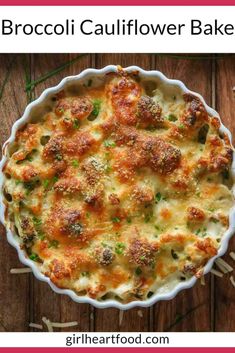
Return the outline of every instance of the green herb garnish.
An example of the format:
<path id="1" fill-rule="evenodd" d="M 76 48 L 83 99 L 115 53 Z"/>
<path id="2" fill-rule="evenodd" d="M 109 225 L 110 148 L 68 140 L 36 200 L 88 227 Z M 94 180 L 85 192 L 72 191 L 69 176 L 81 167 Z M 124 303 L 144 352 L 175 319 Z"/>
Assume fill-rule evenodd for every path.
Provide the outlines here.
<path id="1" fill-rule="evenodd" d="M 115 147 L 116 145 L 117 144 L 113 141 L 107 140 L 105 141 L 104 142 L 104 146 L 108 148 L 111 147 Z"/>
<path id="2" fill-rule="evenodd" d="M 74 119 L 73 125 L 74 129 L 79 129 L 80 127 L 80 121 L 78 119 Z"/>
<path id="3" fill-rule="evenodd" d="M 142 274 L 142 271 L 140 267 L 137 267 L 135 270 L 135 274 L 138 276 Z"/>
<path id="4" fill-rule="evenodd" d="M 177 121 L 177 117 L 173 114 L 169 114 L 167 118 L 169 121 L 173 122 Z"/>
<path id="5" fill-rule="evenodd" d="M 34 253 L 30 253 L 32 254 L 28 257 L 33 261 L 38 261 L 39 259 L 38 255 Z"/>
<path id="6" fill-rule="evenodd" d="M 58 241 L 54 239 L 54 240 L 51 241 L 48 247 L 51 248 L 51 247 L 56 248 L 58 248 L 59 244 L 59 241 Z"/>
<path id="7" fill-rule="evenodd" d="M 47 179 L 43 180 L 42 184 L 43 182 L 43 186 L 46 190 L 47 189 L 50 183 L 51 182 Z"/>
<path id="8" fill-rule="evenodd" d="M 114 223 L 120 223 L 121 219 L 120 221 L 120 218 L 116 217 L 114 217 L 110 220 Z"/>
<path id="9" fill-rule="evenodd" d="M 99 114 L 101 106 L 101 102 L 98 98 L 97 100 L 94 100 L 93 103 L 93 109 L 91 115 L 94 115 L 92 116 L 97 117 Z"/>
<path id="10" fill-rule="evenodd" d="M 118 242 L 117 244 L 116 242 L 115 251 L 118 255 L 122 255 L 124 251 L 125 247 L 125 244 L 120 242 Z"/>
<path id="11" fill-rule="evenodd" d="M 74 167 L 78 167 L 79 166 L 79 162 L 77 160 L 73 160 L 72 163 L 73 168 Z"/>
<path id="12" fill-rule="evenodd" d="M 156 196 L 155 194 L 155 200 L 156 202 L 160 202 L 162 198 L 162 196 L 160 192 L 157 192 Z"/>
<path id="13" fill-rule="evenodd" d="M 145 214 L 145 218 L 144 219 L 145 223 L 148 223 L 151 219 L 153 216 L 153 214 L 151 213 L 147 213 L 149 214 Z"/>
<path id="14" fill-rule="evenodd" d="M 207 209 L 211 212 L 214 212 L 215 210 L 215 209 L 210 207 L 210 208 Z"/>
<path id="15" fill-rule="evenodd" d="M 33 219 L 32 219 L 35 226 L 38 227 L 42 225 L 42 220 L 34 216 Z"/>
<path id="16" fill-rule="evenodd" d="M 171 249 L 171 255 L 173 259 L 178 259 L 179 258 L 177 254 L 174 250 L 175 249 Z"/>
<path id="17" fill-rule="evenodd" d="M 105 166 L 105 172 L 108 173 L 112 170 L 112 168 L 108 162 Z"/>
<path id="18" fill-rule="evenodd" d="M 54 184 L 59 180 L 58 176 L 54 176 L 52 179 L 52 183 Z"/>

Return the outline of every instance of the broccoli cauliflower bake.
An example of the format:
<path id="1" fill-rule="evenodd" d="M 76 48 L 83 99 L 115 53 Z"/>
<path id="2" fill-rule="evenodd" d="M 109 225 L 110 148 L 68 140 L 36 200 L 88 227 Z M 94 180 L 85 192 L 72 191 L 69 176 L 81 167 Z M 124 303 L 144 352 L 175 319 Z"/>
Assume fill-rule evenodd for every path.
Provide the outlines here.
<path id="1" fill-rule="evenodd" d="M 229 223 L 228 214 L 233 204 L 231 168 L 233 150 L 227 135 L 219 131 L 220 123 L 217 117 L 209 116 L 202 102 L 195 95 L 179 93 L 173 96 L 166 94 L 157 83 L 139 77 L 138 72 L 128 73 L 120 69 L 117 73 L 108 73 L 98 85 L 91 79 L 79 86 L 76 92 L 62 91 L 52 97 L 51 109 L 18 130 L 14 143 L 8 148 L 8 159 L 4 168 L 5 179 L 4 191 L 8 223 L 19 239 L 22 248 L 30 259 L 38 264 L 40 271 L 51 279 L 56 286 L 73 290 L 79 295 L 101 300 L 113 298 L 125 303 L 135 300 L 144 300 L 193 276 L 200 277 L 208 260 L 216 254 Z"/>

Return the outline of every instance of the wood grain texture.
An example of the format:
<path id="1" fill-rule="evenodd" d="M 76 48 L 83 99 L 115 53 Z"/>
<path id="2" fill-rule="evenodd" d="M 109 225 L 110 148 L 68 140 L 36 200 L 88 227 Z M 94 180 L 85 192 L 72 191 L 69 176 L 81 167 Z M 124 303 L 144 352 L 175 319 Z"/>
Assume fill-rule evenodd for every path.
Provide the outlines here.
<path id="1" fill-rule="evenodd" d="M 179 293 L 177 297 L 171 301 L 158 303 L 150 309 L 136 308 L 125 312 L 115 309 L 95 309 L 88 305 L 74 303 L 70 298 L 55 294 L 48 285 L 35 279 L 32 274 L 16 275 L 9 275 L 10 268 L 22 267 L 17 257 L 16 252 L 7 242 L 5 238 L 4 228 L 0 226 L 0 331 L 29 331 L 29 322 L 41 323 L 41 319 L 43 315 L 51 320 L 63 322 L 78 321 L 79 325 L 70 329 L 66 328 L 65 331 L 207 331 L 235 331 L 235 291 L 227 278 L 213 280 L 210 275 L 206 276 L 206 286 L 202 286 L 198 282 L 194 288 Z M 100 68 L 109 64 L 118 64 L 122 66 L 138 65 L 145 69 L 156 69 L 164 72 L 166 76 L 182 80 L 189 88 L 202 94 L 208 103 L 216 106 L 224 122 L 235 136 L 235 122 L 233 115 L 235 100 L 232 89 L 235 85 L 235 59 L 228 56 L 223 59 L 213 60 L 199 59 L 195 60 L 174 58 L 165 55 L 149 54 L 106 54 L 88 55 L 83 57 L 57 74 L 36 86 L 31 97 L 24 90 L 26 81 L 38 78 L 77 56 L 76 54 L 35 54 L 33 55 L 0 55 L 0 93 L 2 84 L 8 75 L 3 94 L 0 100 L 0 142 L 3 143 L 9 135 L 12 123 L 21 116 L 30 98 L 37 97 L 46 88 L 58 84 L 63 77 L 76 74 L 89 67 Z M 235 249 L 235 240 L 234 238 L 229 249 Z M 227 256 L 225 257 L 232 265 L 232 260 Z"/>

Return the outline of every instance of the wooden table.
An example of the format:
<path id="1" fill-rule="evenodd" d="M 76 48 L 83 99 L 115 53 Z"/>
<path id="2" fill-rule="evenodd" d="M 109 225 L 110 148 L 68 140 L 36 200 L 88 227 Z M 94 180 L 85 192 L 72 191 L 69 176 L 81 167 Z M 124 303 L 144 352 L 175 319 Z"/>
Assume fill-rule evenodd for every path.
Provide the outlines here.
<path id="1" fill-rule="evenodd" d="M 52 321 L 66 322 L 71 321 L 78 321 L 79 325 L 69 330 L 74 331 L 235 331 L 235 288 L 231 285 L 228 275 L 218 279 L 211 275 L 206 275 L 206 285 L 202 286 L 199 281 L 193 288 L 182 292 L 173 300 L 166 302 L 161 302 L 148 309 L 136 308 L 123 313 L 116 309 L 95 309 L 88 305 L 76 304 L 68 297 L 55 294 L 48 285 L 35 279 L 32 274 L 10 275 L 10 268 L 22 267 L 14 250 L 6 241 L 4 229 L 1 225 L 0 253 L 0 331 L 30 331 L 29 322 L 40 323 L 44 315 Z M 0 55 L 0 133 L 1 145 L 9 135 L 13 122 L 21 116 L 28 102 L 39 95 L 45 88 L 55 85 L 65 76 L 76 74 L 88 67 L 100 68 L 109 64 L 119 64 L 124 67 L 130 65 L 138 65 L 145 69 L 156 69 L 161 71 L 169 77 L 182 80 L 189 88 L 202 94 L 208 103 L 219 111 L 225 124 L 235 136 L 235 99 L 233 91 L 235 84 L 235 57 L 227 55 L 209 56 L 182 56 L 147 54 L 108 54 L 86 55 L 77 60 L 39 84 L 27 95 L 24 88 L 27 83 L 40 77 L 77 56 L 65 54 L 54 55 L 46 54 L 34 55 Z M 235 249 L 235 238 L 230 243 L 230 250 Z M 231 259 L 227 254 L 225 258 L 233 265 Z"/>

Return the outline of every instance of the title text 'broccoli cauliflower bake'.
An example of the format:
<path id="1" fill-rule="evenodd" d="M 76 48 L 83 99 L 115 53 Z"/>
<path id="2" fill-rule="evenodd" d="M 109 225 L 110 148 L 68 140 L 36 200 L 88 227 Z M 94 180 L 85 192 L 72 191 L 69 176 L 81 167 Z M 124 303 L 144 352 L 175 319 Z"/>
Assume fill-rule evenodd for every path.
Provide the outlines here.
<path id="1" fill-rule="evenodd" d="M 143 300 L 195 275 L 200 278 L 203 268 L 210 258 L 216 255 L 223 235 L 228 227 L 228 215 L 233 203 L 231 169 L 233 151 L 227 135 L 219 131 L 220 123 L 217 117 L 209 116 L 202 102 L 195 95 L 179 93 L 175 95 L 165 94 L 154 81 L 140 79 L 137 72 L 127 73 L 120 69 L 117 73 L 109 73 L 98 83 L 90 79 L 73 90 L 61 91 L 52 98 L 49 110 L 17 131 L 15 142 L 9 147 L 9 157 L 4 168 L 5 177 L 4 192 L 7 207 L 6 211 L 9 223 L 20 238 L 21 246 L 32 260 L 38 263 L 41 272 L 50 278 L 58 287 L 71 289 L 81 296 L 85 295 L 98 300 L 113 298 L 125 303 L 135 300 Z"/>

